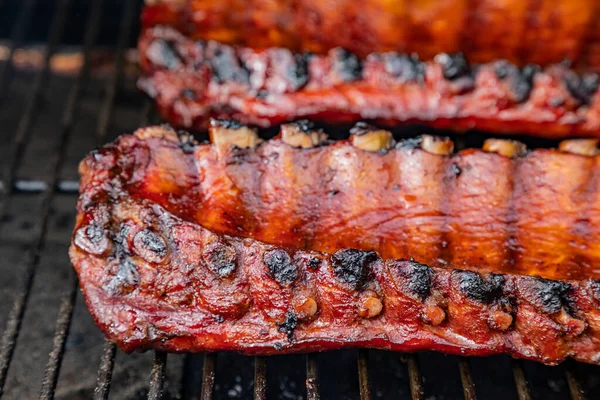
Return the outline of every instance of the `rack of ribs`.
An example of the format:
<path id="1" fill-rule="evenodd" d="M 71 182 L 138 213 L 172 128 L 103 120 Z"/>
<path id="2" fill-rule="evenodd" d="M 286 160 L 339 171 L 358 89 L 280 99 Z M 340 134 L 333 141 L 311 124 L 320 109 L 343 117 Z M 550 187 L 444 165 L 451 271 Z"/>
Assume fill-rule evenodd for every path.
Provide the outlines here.
<path id="1" fill-rule="evenodd" d="M 488 139 L 482 149 L 467 149 L 454 154 L 451 140 L 426 135 L 396 142 L 389 131 L 358 123 L 347 140 L 330 142 L 325 133 L 305 121 L 282 125 L 279 136 L 263 142 L 254 130 L 229 119 L 211 123 L 211 143 L 198 144 L 189 134 L 164 127 L 143 128 L 89 154 L 80 165 L 81 181 L 77 220 L 70 251 L 90 312 L 105 334 L 125 351 L 156 349 L 168 351 L 205 351 L 232 350 L 250 354 L 278 354 L 355 347 L 363 347 L 405 351 L 432 350 L 465 355 L 507 354 L 555 365 L 567 357 L 600 365 L 600 252 L 596 237 L 600 229 L 599 160 L 597 139 L 566 140 L 556 149 L 527 150 L 524 145 L 510 140 Z"/>
<path id="2" fill-rule="evenodd" d="M 598 71 L 600 64 L 599 2 L 592 0 L 525 1 L 503 0 L 398 1 L 360 0 L 160 0 L 148 0 L 141 20 L 144 27 L 160 25 L 172 26 L 194 39 L 217 40 L 225 43 L 259 48 L 284 47 L 297 51 L 309 51 L 323 54 L 335 47 L 343 47 L 364 57 L 373 52 L 397 51 L 407 53 L 418 52 L 422 58 L 429 59 L 441 52 L 448 53 L 462 51 L 473 61 L 480 63 L 506 59 L 524 66 L 528 63 L 546 65 L 568 59 L 575 61 L 578 66 Z"/>
<path id="3" fill-rule="evenodd" d="M 144 31 L 139 42 L 142 76 L 138 86 L 154 99 L 163 118 L 174 126 L 186 129 L 205 130 L 210 118 L 234 118 L 244 123 L 265 127 L 304 118 L 332 123 L 343 123 L 372 120 L 382 126 L 409 123 L 423 124 L 436 128 L 464 131 L 472 129 L 503 134 L 521 133 L 549 138 L 600 137 L 600 76 L 593 72 L 577 72 L 566 63 L 550 65 L 543 69 L 530 64 L 520 68 L 504 60 L 472 65 L 460 54 L 439 54 L 431 61 L 421 61 L 415 56 L 390 52 L 372 53 L 362 58 L 342 48 L 335 48 L 322 55 L 294 52 L 284 48 L 253 49 L 244 47 L 235 47 L 212 41 L 194 40 L 169 27 L 157 26 Z"/>

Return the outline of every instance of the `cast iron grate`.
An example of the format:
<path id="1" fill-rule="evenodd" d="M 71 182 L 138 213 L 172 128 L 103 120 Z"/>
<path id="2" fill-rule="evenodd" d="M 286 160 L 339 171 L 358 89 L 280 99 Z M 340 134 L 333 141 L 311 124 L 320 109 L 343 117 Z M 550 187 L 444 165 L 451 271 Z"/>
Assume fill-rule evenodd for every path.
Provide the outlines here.
<path id="1" fill-rule="evenodd" d="M 2 160 L 2 179 L 0 183 L 0 225 L 5 221 L 12 198 L 20 194 L 33 194 L 41 196 L 41 206 L 33 239 L 27 249 L 21 278 L 8 312 L 0 345 L 0 398 L 3 393 L 20 334 L 40 257 L 46 242 L 54 197 L 65 195 L 75 197 L 77 193 L 77 182 L 72 179 L 62 179 L 62 170 L 68 160 L 66 155 L 82 100 L 91 79 L 92 53 L 96 46 L 108 0 L 85 1 L 85 33 L 81 44 L 83 62 L 72 85 L 61 115 L 56 115 L 59 136 L 42 178 L 18 178 L 18 172 L 31 140 L 32 128 L 44 103 L 48 82 L 52 75 L 51 61 L 59 46 L 74 5 L 83 6 L 74 0 L 58 0 L 53 3 L 50 27 L 43 53 L 43 59 L 28 90 L 29 96 L 20 114 L 16 130 L 12 133 L 6 159 Z M 118 33 L 113 55 L 114 68 L 104 90 L 96 124 L 95 143 L 100 145 L 106 142 L 111 121 L 115 116 L 115 103 L 120 91 L 126 68 L 125 55 L 127 48 L 135 38 L 140 3 L 135 0 L 117 2 L 119 9 Z M 70 267 L 67 283 L 61 298 L 51 346 L 39 395 L 39 399 L 54 399 L 75 307 L 78 283 L 76 275 Z M 17 10 L 10 34 L 6 59 L 0 66 L 0 112 L 5 105 L 17 51 L 27 39 L 34 12 L 40 2 L 33 0 L 12 3 L 0 0 L 0 15 L 5 7 Z M 186 360 L 183 374 L 191 376 L 186 385 L 199 386 L 196 394 L 187 396 L 184 388 L 183 398 L 212 399 L 215 389 L 218 354 L 204 354 L 202 364 Z M 105 342 L 99 364 L 93 399 L 108 399 L 117 352 L 115 344 Z M 399 355 L 407 371 L 407 397 L 416 400 L 425 398 L 424 378 L 420 371 L 418 354 Z M 159 399 L 163 397 L 167 359 L 166 353 L 155 352 L 147 392 L 148 399 Z M 359 350 L 355 359 L 358 376 L 346 378 L 357 381 L 357 397 L 363 400 L 381 396 L 373 396 L 369 378 L 369 350 Z M 328 382 L 319 381 L 318 354 L 307 354 L 305 358 L 306 371 L 305 375 L 306 397 L 311 400 L 321 399 L 320 387 Z M 528 384 L 523 361 L 510 361 L 516 396 L 522 400 L 538 397 Z M 267 399 L 267 358 L 254 357 L 253 395 L 255 399 Z M 463 395 L 466 400 L 477 399 L 476 390 L 469 359 L 458 357 L 457 362 Z M 575 363 L 560 367 L 563 371 L 570 396 L 577 400 L 584 399 L 584 391 L 575 376 Z M 153 120 L 149 102 L 144 102 L 138 112 L 138 125 L 144 125 Z M 194 367 L 199 370 L 201 364 L 201 372 L 195 375 L 186 371 Z M 436 376 L 424 377 L 435 382 Z M 32 385 L 41 383 L 28 382 Z"/>

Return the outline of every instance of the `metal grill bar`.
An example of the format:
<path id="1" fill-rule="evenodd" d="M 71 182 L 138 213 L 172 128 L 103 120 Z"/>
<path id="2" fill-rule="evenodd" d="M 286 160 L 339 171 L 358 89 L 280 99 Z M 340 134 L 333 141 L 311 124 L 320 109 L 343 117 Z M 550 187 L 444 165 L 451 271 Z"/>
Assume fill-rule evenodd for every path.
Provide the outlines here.
<path id="1" fill-rule="evenodd" d="M 571 366 L 567 365 L 565 368 L 565 372 L 569 388 L 570 393 L 573 400 L 584 400 L 585 398 L 583 390 L 580 385 Z"/>
<path id="2" fill-rule="evenodd" d="M 48 182 L 39 180 L 15 180 L 11 193 L 16 194 L 22 193 L 27 194 L 39 194 L 49 190 Z M 53 190 L 62 194 L 78 194 L 78 188 L 79 182 L 75 180 L 58 180 Z M 0 182 L 0 193 L 4 191 L 4 186 L 3 182 Z"/>
<path id="3" fill-rule="evenodd" d="M 361 400 L 368 400 L 371 398 L 368 377 L 368 351 L 364 349 L 358 350 L 358 368 L 359 386 L 360 396 Z"/>
<path id="4" fill-rule="evenodd" d="M 254 386 L 254 400 L 266 400 L 267 396 L 266 360 L 265 357 L 255 357 L 255 363 Z"/>
<path id="5" fill-rule="evenodd" d="M 416 354 L 409 354 L 407 357 L 408 370 L 409 374 L 409 383 L 411 392 L 411 396 L 412 400 L 423 400 L 424 394 L 421 375 L 418 360 Z"/>
<path id="6" fill-rule="evenodd" d="M 49 74 L 49 63 L 52 55 L 59 41 L 70 4 L 70 0 L 64 0 L 54 14 L 43 68 L 36 77 L 33 90 L 26 110 L 20 122 L 19 127 L 12 144 L 11 156 L 4 175 L 5 188 L 10 189 L 0 194 L 0 217 L 5 215 L 6 206 L 11 193 L 13 176 L 22 157 L 29 131 L 46 82 Z M 42 249 L 44 245 L 50 207 L 53 195 L 52 191 L 48 191 L 42 200 L 42 214 L 35 242 L 28 254 L 28 258 L 24 269 L 23 284 L 19 289 L 9 314 L 6 327 L 2 337 L 0 352 L 0 395 L 4 387 L 9 366 L 11 361 L 31 287 L 35 270 Z M 62 143 L 50 167 L 54 174 L 60 169 L 64 147 Z"/>
<path id="7" fill-rule="evenodd" d="M 23 2 L 19 13 L 12 28 L 11 36 L 11 40 L 9 44 L 9 55 L 0 72 L 0 93 L 4 92 L 5 87 L 9 73 L 12 68 L 12 63 L 15 49 L 19 48 L 23 43 L 28 26 L 29 26 L 33 10 L 37 0 L 27 0 Z"/>
<path id="8" fill-rule="evenodd" d="M 62 122 L 62 128 L 57 158 L 54 163 L 51 180 L 46 186 L 52 194 L 57 186 L 58 177 L 62 159 L 71 133 L 75 114 L 83 86 L 89 78 L 90 58 L 90 50 L 98 35 L 103 0 L 97 0 L 91 10 L 87 26 L 89 27 L 84 40 L 84 65 L 77 79 L 69 96 Z M 40 395 L 40 399 L 53 399 L 64 351 L 65 342 L 68 334 L 77 291 L 77 276 L 70 267 L 67 288 L 61 299 L 61 304 L 58 315 L 52 350 L 47 365 Z"/>
<path id="9" fill-rule="evenodd" d="M 523 365 L 523 360 L 514 360 L 512 368 L 516 386 L 516 388 L 519 400 L 531 400 L 531 397 L 526 379 L 525 378 L 524 370 Z"/>
<path id="10" fill-rule="evenodd" d="M 57 320 L 52 350 L 50 354 L 46 367 L 40 395 L 40 400 L 53 400 L 65 348 L 65 342 L 68 334 L 77 291 L 77 278 L 74 271 L 69 271 L 68 289 L 65 292 L 62 298 Z"/>
<path id="11" fill-rule="evenodd" d="M 207 353 L 204 357 L 203 373 L 202 380 L 201 400 L 208 400 L 212 399 L 214 391 L 214 385 L 216 374 L 216 362 L 217 354 Z"/>
<path id="12" fill-rule="evenodd" d="M 465 400 L 475 400 L 477 399 L 475 387 L 470 371 L 470 367 L 468 359 L 464 357 L 459 357 L 459 367 L 461 379 Z"/>
<path id="13" fill-rule="evenodd" d="M 318 379 L 317 355 L 313 353 L 306 355 L 306 365 L 307 377 L 306 381 L 307 397 L 308 400 L 318 400 L 320 399 Z"/>
<path id="14" fill-rule="evenodd" d="M 96 400 L 104 400 L 108 399 L 116 353 L 116 345 L 106 339 L 104 346 L 103 353 L 101 360 L 100 366 L 98 370 L 96 387 L 95 387 L 93 399 Z"/>
<path id="15" fill-rule="evenodd" d="M 167 353 L 156 351 L 154 357 L 154 361 L 152 370 L 151 374 L 151 378 L 150 387 L 148 395 L 148 400 L 158 400 L 162 398 L 164 386 L 164 380 L 166 367 Z"/>

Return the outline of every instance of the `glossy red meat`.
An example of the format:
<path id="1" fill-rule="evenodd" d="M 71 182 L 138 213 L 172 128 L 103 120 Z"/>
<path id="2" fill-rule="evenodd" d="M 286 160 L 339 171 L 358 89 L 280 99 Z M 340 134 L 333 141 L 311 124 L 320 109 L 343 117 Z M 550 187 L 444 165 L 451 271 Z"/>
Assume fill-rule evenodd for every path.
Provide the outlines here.
<path id="1" fill-rule="evenodd" d="M 217 145 L 197 145 L 189 136 L 162 128 L 146 128 L 91 153 L 81 164 L 81 195 L 70 254 L 91 312 L 101 329 L 125 351 L 152 349 L 172 351 L 235 350 L 250 354 L 275 354 L 353 347 L 366 347 L 405 351 L 432 350 L 465 355 L 506 354 L 553 364 L 569 356 L 587 363 L 600 363 L 600 287 L 591 268 L 571 277 L 568 262 L 549 272 L 538 264 L 525 271 L 533 275 L 543 270 L 554 276 L 570 276 L 568 280 L 547 280 L 539 277 L 505 273 L 513 267 L 484 263 L 470 266 L 479 272 L 454 269 L 453 260 L 443 268 L 426 266 L 415 261 L 393 260 L 389 240 L 400 240 L 400 251 L 421 249 L 419 257 L 428 257 L 424 249 L 453 223 L 483 219 L 475 228 L 485 235 L 478 240 L 491 243 L 506 230 L 522 233 L 513 237 L 535 240 L 537 230 L 553 231 L 539 224 L 555 224 L 566 236 L 579 234 L 568 226 L 571 215 L 592 214 L 580 204 L 569 211 L 560 209 L 562 199 L 575 199 L 572 170 L 597 159 L 544 149 L 513 159 L 472 149 L 453 156 L 437 156 L 406 147 L 373 153 L 353 150 L 346 141 L 312 149 L 295 149 L 277 139 L 246 149 Z M 501 203 L 477 204 L 487 194 L 506 194 L 502 173 L 507 162 L 537 180 L 541 189 L 533 193 L 521 186 L 528 210 L 534 200 L 541 202 L 528 218 L 523 218 L 519 204 L 510 209 L 520 211 L 504 222 L 514 228 L 502 228 L 502 223 L 493 219 Z M 445 196 L 463 194 L 471 211 L 451 214 L 418 194 L 419 188 L 434 188 L 443 183 Z M 544 263 L 557 261 L 543 256 L 546 246 L 563 246 L 551 253 L 572 257 L 563 239 L 549 234 L 532 256 Z M 440 258 L 480 236 L 465 234 L 438 248 Z M 392 236 L 377 227 L 394 220 L 399 223 Z M 489 249 L 479 254 L 478 242 L 472 242 L 471 254 L 485 256 Z M 578 244 L 593 247 L 593 235 L 588 235 Z M 407 234 L 422 226 L 417 241 Z M 557 199 L 549 197 L 546 190 L 556 192 Z M 509 243 L 515 252 L 521 244 Z M 543 214 L 545 221 L 533 220 Z M 402 210 L 395 219 L 393 210 Z"/>
<path id="2" fill-rule="evenodd" d="M 155 99 L 163 118 L 174 126 L 198 130 L 206 129 L 209 117 L 235 118 L 245 123 L 266 127 L 301 118 L 317 119 L 331 123 L 374 120 L 381 124 L 418 123 L 440 128 L 461 131 L 475 129 L 504 134 L 522 133 L 550 138 L 583 136 L 600 137 L 600 76 L 592 73 L 578 75 L 565 64 L 549 66 L 542 71 L 531 65 L 520 69 L 503 60 L 481 65 L 469 65 L 461 55 L 440 54 L 431 62 L 422 62 L 413 57 L 394 53 L 373 53 L 362 59 L 338 47 L 325 55 L 307 55 L 280 48 L 259 50 L 236 48 L 213 42 L 198 42 L 184 36 L 171 28 L 156 27 L 143 32 L 139 45 L 143 76 L 138 86 Z"/>
<path id="3" fill-rule="evenodd" d="M 453 155 L 437 155 L 418 148 L 395 148 L 384 153 L 363 151 L 345 140 L 310 149 L 295 148 L 276 137 L 252 149 L 193 144 L 183 153 L 178 143 L 134 136 L 126 136 L 104 150 L 118 158 L 114 162 L 123 167 L 121 190 L 131 197 L 153 201 L 175 215 L 219 234 L 248 237 L 279 246 L 316 250 L 330 253 L 347 247 L 375 251 L 384 258 L 412 258 L 423 264 L 489 272 L 534 275 L 552 279 L 600 278 L 600 247 L 594 238 L 600 235 L 600 203 L 597 184 L 600 156 L 586 156 L 549 149 L 537 149 L 523 156 L 511 158 L 477 149 L 468 149 Z M 91 156 L 82 163 L 84 183 L 100 172 L 88 172 Z"/>

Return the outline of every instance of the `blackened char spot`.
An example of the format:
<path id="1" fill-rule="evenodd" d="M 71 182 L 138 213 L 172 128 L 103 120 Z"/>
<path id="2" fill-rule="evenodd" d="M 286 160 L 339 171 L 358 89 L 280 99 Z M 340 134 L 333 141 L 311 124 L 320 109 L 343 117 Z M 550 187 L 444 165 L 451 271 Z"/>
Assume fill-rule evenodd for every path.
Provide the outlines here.
<path id="1" fill-rule="evenodd" d="M 235 249 L 232 245 L 218 241 L 216 241 L 207 245 L 203 253 L 203 257 L 208 267 L 221 278 L 230 276 L 235 270 L 237 266 L 237 253 Z"/>
<path id="2" fill-rule="evenodd" d="M 170 70 L 178 68 L 182 65 L 182 58 L 173 42 L 162 39 L 156 39 L 148 46 L 146 55 L 151 62 L 156 65 Z"/>
<path id="3" fill-rule="evenodd" d="M 590 286 L 591 288 L 593 297 L 598 301 L 600 301 L 600 280 L 591 280 Z"/>
<path id="4" fill-rule="evenodd" d="M 394 78 L 400 82 L 404 83 L 407 82 L 417 82 L 421 83 L 424 82 L 425 76 L 425 66 L 418 58 L 416 54 L 411 55 L 392 53 L 385 53 L 383 56 L 383 60 L 386 72 L 390 74 Z"/>
<path id="5" fill-rule="evenodd" d="M 350 134 L 359 136 L 374 131 L 378 130 L 379 129 L 365 122 L 362 121 L 357 123 L 350 129 Z"/>
<path id="6" fill-rule="evenodd" d="M 354 288 L 358 288 L 362 284 L 368 273 L 368 265 L 377 259 L 376 253 L 372 251 L 363 251 L 355 249 L 342 249 L 334 253 L 331 257 L 332 264 L 336 277 L 343 282 L 351 284 Z"/>
<path id="7" fill-rule="evenodd" d="M 211 119 L 210 122 L 211 127 L 219 127 L 227 129 L 239 129 L 243 126 L 242 125 L 238 120 L 234 119 Z"/>
<path id="8" fill-rule="evenodd" d="M 443 74 L 446 79 L 450 80 L 454 80 L 465 76 L 469 76 L 471 72 L 469 65 L 466 59 L 462 53 L 447 54 L 443 53 L 438 55 L 436 59 L 441 65 L 443 69 Z"/>
<path id="9" fill-rule="evenodd" d="M 141 233 L 142 242 L 146 248 L 147 248 L 151 251 L 160 255 L 164 255 L 166 251 L 166 245 L 164 239 L 149 229 L 145 229 L 137 233 L 140 235 Z"/>
<path id="10" fill-rule="evenodd" d="M 319 266 L 321 262 L 319 258 L 315 257 L 311 257 L 308 263 L 308 265 L 309 269 L 314 270 L 316 270 Z"/>
<path id="11" fill-rule="evenodd" d="M 494 68 L 496 75 L 499 79 L 505 79 L 509 74 L 511 70 L 511 68 L 515 67 L 506 60 L 500 60 L 495 63 Z"/>
<path id="12" fill-rule="evenodd" d="M 149 229 L 143 229 L 135 234 L 133 241 L 134 246 L 140 256 L 149 262 L 159 262 L 166 256 L 167 248 L 165 241 L 160 235 Z"/>
<path id="13" fill-rule="evenodd" d="M 292 340 L 294 337 L 294 330 L 296 329 L 298 322 L 297 316 L 292 312 L 288 312 L 285 319 L 282 323 L 277 323 L 278 330 L 286 334 L 289 340 Z"/>
<path id="14" fill-rule="evenodd" d="M 290 284 L 297 279 L 298 273 L 297 267 L 293 263 L 288 253 L 281 249 L 269 250 L 264 254 L 263 259 L 273 277 L 279 284 L 284 285 Z"/>
<path id="15" fill-rule="evenodd" d="M 505 60 L 501 60 L 495 63 L 495 70 L 496 74 L 499 79 L 509 79 L 511 82 L 515 100 L 519 103 L 523 102 L 527 100 L 533 87 L 533 80 L 536 73 L 540 70 L 539 66 L 531 64 L 526 65 L 521 69 Z"/>
<path id="16" fill-rule="evenodd" d="M 301 89 L 307 83 L 309 79 L 308 70 L 308 65 L 309 61 L 312 56 L 312 53 L 303 53 L 299 54 L 294 54 L 294 62 L 290 68 L 288 69 L 287 74 L 294 86 L 294 90 Z"/>
<path id="17" fill-rule="evenodd" d="M 461 168 L 455 163 L 452 163 L 451 167 L 453 172 L 455 176 L 459 176 L 462 172 Z"/>
<path id="18" fill-rule="evenodd" d="M 566 86 L 571 95 L 582 104 L 587 105 L 591 103 L 592 98 L 597 91 L 600 85 L 600 76 L 595 73 L 587 73 L 580 75 L 573 71 L 571 71 L 565 76 L 564 81 Z"/>
<path id="19" fill-rule="evenodd" d="M 195 146 L 194 140 L 192 136 L 189 132 L 181 130 L 176 132 L 179 140 L 179 146 L 185 154 L 190 154 L 194 152 Z"/>
<path id="20" fill-rule="evenodd" d="M 98 255 L 105 253 L 108 250 L 110 243 L 107 233 L 103 226 L 93 223 L 78 229 L 75 235 L 74 242 L 81 249 L 91 254 Z"/>
<path id="21" fill-rule="evenodd" d="M 163 129 L 168 131 L 175 132 L 174 128 L 169 124 L 167 123 L 163 123 L 159 126 Z"/>
<path id="22" fill-rule="evenodd" d="M 504 282 L 504 278 L 502 275 L 490 274 L 487 281 L 482 278 L 479 274 L 471 271 L 458 271 L 456 272 L 459 276 L 459 287 L 462 292 L 472 299 L 476 300 L 483 303 L 489 303 L 494 300 L 499 298 L 502 294 Z"/>
<path id="23" fill-rule="evenodd" d="M 395 147 L 397 149 L 413 149 L 420 148 L 422 144 L 423 140 L 420 136 L 419 137 L 403 139 L 398 142 Z"/>
<path id="24" fill-rule="evenodd" d="M 135 264 L 128 258 L 124 258 L 119 261 L 118 268 L 116 273 L 112 278 L 106 288 L 111 294 L 127 294 L 132 292 L 137 286 L 139 282 L 139 273 Z"/>
<path id="25" fill-rule="evenodd" d="M 190 88 L 185 88 L 187 89 L 183 89 L 181 93 L 182 96 L 189 99 L 194 100 L 196 99 L 196 91 Z"/>
<path id="26" fill-rule="evenodd" d="M 553 314 L 559 312 L 562 306 L 564 305 L 568 306 L 567 296 L 571 286 L 567 283 L 559 281 L 554 281 L 538 277 L 533 282 L 531 288 L 533 293 L 537 298 L 536 305 L 548 314 Z"/>
<path id="27" fill-rule="evenodd" d="M 292 122 L 289 124 L 294 126 L 299 130 L 305 133 L 309 133 L 315 130 L 315 126 L 313 122 L 309 120 L 303 119 L 304 120 L 300 120 Z"/>
<path id="28" fill-rule="evenodd" d="M 126 255 L 130 254 L 129 248 L 127 244 L 127 238 L 131 229 L 127 224 L 123 223 L 120 226 L 120 227 L 118 232 L 114 234 L 114 240 L 116 251 L 117 256 Z"/>
<path id="29" fill-rule="evenodd" d="M 516 98 L 518 102 L 522 102 L 529 98 L 530 93 L 533 87 L 533 80 L 536 73 L 539 72 L 539 67 L 535 65 L 529 64 L 522 69 L 520 74 L 514 85 L 515 92 Z"/>
<path id="30" fill-rule="evenodd" d="M 360 59 L 356 55 L 349 51 L 345 49 L 341 48 L 337 48 L 333 50 L 335 51 L 334 67 L 337 72 L 344 82 L 349 82 L 361 79 L 362 74 L 362 65 Z"/>
<path id="31" fill-rule="evenodd" d="M 211 54 L 210 61 L 214 76 L 218 82 L 225 83 L 229 81 L 233 81 L 246 84 L 249 82 L 249 71 L 237 56 L 234 49 L 231 47 L 222 45 L 218 45 Z"/>
<path id="32" fill-rule="evenodd" d="M 409 281 L 408 288 L 411 292 L 418 296 L 423 302 L 431 293 L 432 281 L 432 270 L 429 266 L 412 261 L 409 261 L 410 268 L 407 272 Z"/>

